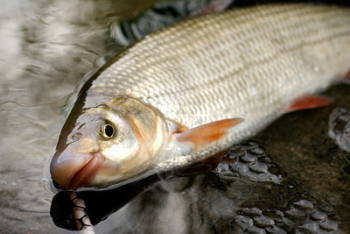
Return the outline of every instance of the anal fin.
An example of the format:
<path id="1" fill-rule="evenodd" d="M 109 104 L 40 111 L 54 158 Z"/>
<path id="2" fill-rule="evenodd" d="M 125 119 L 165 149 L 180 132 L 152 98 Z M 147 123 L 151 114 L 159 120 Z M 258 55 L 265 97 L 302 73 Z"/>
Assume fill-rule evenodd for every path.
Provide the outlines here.
<path id="1" fill-rule="evenodd" d="M 315 95 L 311 96 L 309 96 L 296 100 L 287 110 L 287 112 L 290 112 L 300 110 L 316 108 L 326 106 L 331 104 L 335 101 L 333 99 L 326 97 L 319 96 Z"/>

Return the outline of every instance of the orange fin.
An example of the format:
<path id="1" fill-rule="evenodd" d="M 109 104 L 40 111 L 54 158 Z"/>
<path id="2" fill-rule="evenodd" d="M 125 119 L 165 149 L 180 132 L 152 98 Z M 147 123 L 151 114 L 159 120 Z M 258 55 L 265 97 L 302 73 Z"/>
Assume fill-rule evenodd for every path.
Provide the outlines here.
<path id="1" fill-rule="evenodd" d="M 333 103 L 335 101 L 332 99 L 327 97 L 315 96 L 308 96 L 308 97 L 300 99 L 295 101 L 292 106 L 290 106 L 287 110 L 287 112 L 290 112 L 300 110 L 316 108 L 326 106 Z"/>
<path id="2" fill-rule="evenodd" d="M 219 140 L 226 135 L 227 131 L 231 128 L 244 121 L 240 118 L 236 118 L 234 119 L 227 119 L 214 122 L 199 126 L 200 127 L 193 128 L 180 133 L 176 133 L 175 136 L 177 143 L 184 144 L 188 143 L 192 144 L 191 151 L 195 150 L 196 151 L 208 145 L 209 144 Z"/>

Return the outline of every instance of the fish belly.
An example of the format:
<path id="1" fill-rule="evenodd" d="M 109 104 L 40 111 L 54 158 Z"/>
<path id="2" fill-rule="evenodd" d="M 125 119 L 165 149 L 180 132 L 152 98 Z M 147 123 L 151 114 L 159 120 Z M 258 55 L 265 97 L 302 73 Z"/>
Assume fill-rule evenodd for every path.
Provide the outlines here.
<path id="1" fill-rule="evenodd" d="M 190 128 L 207 123 L 228 118 L 238 117 L 245 119 L 243 123 L 232 129 L 224 140 L 233 144 L 253 135 L 275 119 L 284 113 L 293 100 L 323 90 L 338 78 L 344 75 L 350 69 L 350 9 L 332 6 L 321 6 L 302 4 L 282 4 L 280 5 L 266 5 L 197 17 L 182 21 L 151 34 L 127 49 L 92 83 L 86 103 L 87 107 L 95 105 L 111 97 L 126 95 L 136 98 L 155 107 L 168 119 Z"/>

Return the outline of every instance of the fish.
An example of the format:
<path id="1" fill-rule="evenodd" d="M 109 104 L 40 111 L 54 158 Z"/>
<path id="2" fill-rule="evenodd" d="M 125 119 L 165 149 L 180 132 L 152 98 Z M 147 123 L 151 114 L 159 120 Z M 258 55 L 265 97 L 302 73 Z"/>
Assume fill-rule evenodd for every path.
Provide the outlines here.
<path id="1" fill-rule="evenodd" d="M 283 114 L 297 110 L 319 107 L 331 104 L 333 99 L 316 95 L 332 84 L 340 81 L 350 74 L 350 9 L 345 7 L 305 4 L 269 4 L 193 17 L 186 19 L 147 35 L 127 48 L 110 60 L 85 82 L 71 111 L 61 131 L 55 151 L 50 163 L 50 175 L 56 186 L 61 189 L 77 190 L 99 188 L 109 188 L 122 185 L 156 173 L 173 170 L 197 163 L 255 135 Z"/>

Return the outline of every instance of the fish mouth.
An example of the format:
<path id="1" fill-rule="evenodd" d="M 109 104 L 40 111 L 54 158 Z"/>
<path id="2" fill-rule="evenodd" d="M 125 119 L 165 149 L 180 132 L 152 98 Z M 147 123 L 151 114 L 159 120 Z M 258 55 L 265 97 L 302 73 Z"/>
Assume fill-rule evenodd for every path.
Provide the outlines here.
<path id="1" fill-rule="evenodd" d="M 78 188 L 87 187 L 91 187 L 91 183 L 97 173 L 98 170 L 102 165 L 104 161 L 104 157 L 99 153 L 94 153 L 89 161 L 78 170 L 73 176 L 70 180 L 68 184 L 68 188 L 73 190 L 77 190 Z"/>
<path id="2" fill-rule="evenodd" d="M 51 177 L 54 182 L 55 186 L 59 189 L 70 189 L 75 190 L 81 187 L 91 187 L 91 182 L 106 159 L 105 158 L 100 151 L 94 152 L 80 152 L 76 150 L 74 145 L 72 144 L 62 151 L 56 151 L 56 152 L 51 161 L 50 167 L 50 171 Z"/>

